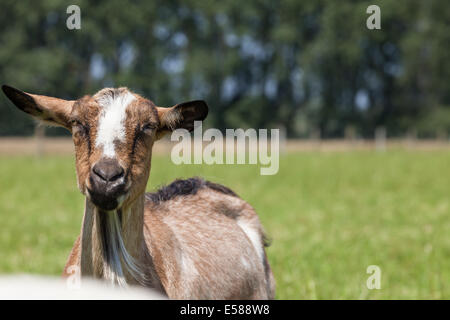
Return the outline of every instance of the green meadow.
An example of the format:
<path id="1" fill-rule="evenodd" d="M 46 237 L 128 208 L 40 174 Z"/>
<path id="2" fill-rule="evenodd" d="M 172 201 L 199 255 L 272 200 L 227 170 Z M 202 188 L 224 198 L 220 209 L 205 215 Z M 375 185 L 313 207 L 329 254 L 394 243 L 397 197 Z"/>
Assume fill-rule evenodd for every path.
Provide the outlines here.
<path id="1" fill-rule="evenodd" d="M 268 256 L 276 278 L 278 299 L 450 299 L 450 151 L 418 151 L 390 150 L 386 152 L 367 151 L 291 153 L 281 156 L 279 174 L 261 177 L 258 165 L 173 165 L 168 154 L 154 156 L 148 190 L 154 190 L 178 177 L 201 176 L 228 186 L 254 206 L 273 244 L 268 248 Z M 0 156 L 0 274 L 22 273 L 59 275 L 81 226 L 83 199 L 77 188 L 73 156 L 45 156 L 41 158 L 22 156 Z M 368 290 L 366 284 L 369 275 L 366 268 L 376 264 L 381 270 L 381 289 Z"/>

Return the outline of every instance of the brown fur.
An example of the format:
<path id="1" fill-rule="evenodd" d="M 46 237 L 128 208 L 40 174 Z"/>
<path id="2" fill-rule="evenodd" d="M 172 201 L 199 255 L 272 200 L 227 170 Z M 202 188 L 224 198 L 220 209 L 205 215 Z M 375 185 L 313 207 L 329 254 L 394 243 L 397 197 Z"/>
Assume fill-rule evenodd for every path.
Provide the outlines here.
<path id="1" fill-rule="evenodd" d="M 259 260 L 249 239 L 236 223 L 239 220 L 246 220 L 260 226 L 259 220 L 253 208 L 240 198 L 230 196 L 209 188 L 202 188 L 196 194 L 179 197 L 157 204 L 150 200 L 146 202 L 144 221 L 151 237 L 147 244 L 154 251 L 170 252 L 173 254 L 154 254 L 155 264 L 161 266 L 166 266 L 159 271 L 161 281 L 169 296 L 183 299 L 192 297 L 193 292 L 196 298 L 203 299 L 247 299 L 251 298 L 262 299 L 273 298 L 274 292 L 266 290 L 270 280 L 265 277 L 264 262 Z M 199 276 L 186 276 L 179 272 L 183 267 L 172 268 L 168 267 L 180 265 L 176 256 L 185 254 L 195 258 L 193 264 L 198 271 Z M 158 244 L 150 240 L 154 238 L 165 237 L 164 241 Z M 243 257 L 248 260 L 249 268 L 245 268 L 240 260 Z M 215 278 L 211 275 L 221 275 Z"/>

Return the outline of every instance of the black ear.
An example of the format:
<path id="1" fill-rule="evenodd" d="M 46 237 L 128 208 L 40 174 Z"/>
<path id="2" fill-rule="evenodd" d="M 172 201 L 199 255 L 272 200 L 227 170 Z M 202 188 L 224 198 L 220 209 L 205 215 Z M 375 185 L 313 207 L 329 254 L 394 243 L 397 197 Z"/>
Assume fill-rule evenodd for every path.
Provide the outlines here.
<path id="1" fill-rule="evenodd" d="M 176 129 L 182 128 L 191 131 L 194 129 L 194 121 L 203 121 L 207 117 L 208 113 L 208 107 L 205 101 L 201 100 L 196 100 L 178 104 L 170 108 L 157 108 L 160 120 L 160 132 L 168 131 L 172 131 Z"/>
<path id="2" fill-rule="evenodd" d="M 43 121 L 51 125 L 64 126 L 62 127 L 70 128 L 69 122 L 69 118 L 74 101 L 60 99 L 46 96 L 27 93 L 9 86 L 3 84 L 2 89 L 6 96 L 21 110 L 31 115 L 39 120 Z"/>
<path id="3" fill-rule="evenodd" d="M 192 131 L 194 128 L 194 121 L 203 121 L 207 117 L 209 109 L 205 101 L 201 100 L 194 100 L 196 101 L 191 101 L 178 104 L 174 107 L 176 112 L 177 111 L 182 115 L 182 119 L 179 123 L 178 128 L 183 128 Z"/>
<path id="4" fill-rule="evenodd" d="M 44 112 L 37 105 L 31 95 L 7 85 L 2 85 L 2 89 L 5 95 L 21 110 L 25 112 L 34 116 L 38 116 Z"/>

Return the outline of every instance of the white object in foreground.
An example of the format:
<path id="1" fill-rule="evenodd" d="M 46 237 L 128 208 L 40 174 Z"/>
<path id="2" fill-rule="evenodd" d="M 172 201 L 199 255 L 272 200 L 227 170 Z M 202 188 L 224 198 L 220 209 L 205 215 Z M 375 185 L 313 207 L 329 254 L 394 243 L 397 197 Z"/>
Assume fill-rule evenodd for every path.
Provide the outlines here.
<path id="1" fill-rule="evenodd" d="M 156 291 L 151 289 L 138 287 L 120 288 L 115 288 L 101 281 L 83 279 L 80 288 L 69 288 L 66 283 L 65 279 L 43 276 L 20 275 L 18 276 L 0 276 L 0 300 L 12 300 L 16 299 L 31 300 L 126 300 L 158 300 L 167 299 L 167 297 Z"/>

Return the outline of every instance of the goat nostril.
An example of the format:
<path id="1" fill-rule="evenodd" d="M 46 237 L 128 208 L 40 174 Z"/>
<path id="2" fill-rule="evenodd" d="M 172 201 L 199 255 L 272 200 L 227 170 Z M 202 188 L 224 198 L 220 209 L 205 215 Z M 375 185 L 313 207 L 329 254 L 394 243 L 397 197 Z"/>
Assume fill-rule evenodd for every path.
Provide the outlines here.
<path id="1" fill-rule="evenodd" d="M 105 173 L 96 165 L 95 165 L 92 170 L 94 174 L 103 180 L 107 180 Z"/>
<path id="2" fill-rule="evenodd" d="M 112 182 L 117 180 L 122 177 L 123 177 L 124 173 L 124 169 L 117 163 L 112 162 L 108 161 L 102 161 L 98 163 L 92 168 L 93 173 L 101 179 L 108 182 Z"/>
<path id="3" fill-rule="evenodd" d="M 123 168 L 119 167 L 116 173 L 107 180 L 109 181 L 113 181 L 117 180 L 122 177 L 123 177 L 124 173 L 124 172 Z"/>

